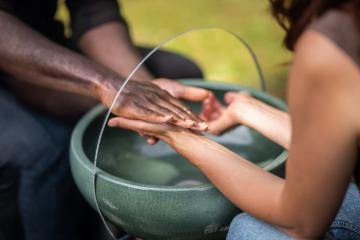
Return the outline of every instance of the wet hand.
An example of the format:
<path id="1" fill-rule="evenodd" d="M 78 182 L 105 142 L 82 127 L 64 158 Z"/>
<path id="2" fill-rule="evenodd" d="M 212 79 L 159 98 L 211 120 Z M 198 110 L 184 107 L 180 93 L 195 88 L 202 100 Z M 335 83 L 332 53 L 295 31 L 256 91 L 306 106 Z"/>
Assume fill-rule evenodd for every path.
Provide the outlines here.
<path id="1" fill-rule="evenodd" d="M 225 94 L 224 99 L 227 105 L 227 106 L 222 105 L 216 98 L 214 95 L 210 95 L 203 103 L 203 107 L 202 112 L 200 115 L 201 118 L 209 122 L 209 130 L 212 134 L 217 135 L 221 134 L 227 130 L 239 124 L 244 124 L 244 115 L 249 115 L 255 105 L 257 100 L 251 97 L 248 93 L 244 92 L 229 92 Z"/>
<path id="2" fill-rule="evenodd" d="M 219 118 L 225 110 L 226 108 L 225 106 L 221 104 L 215 96 L 215 95 L 211 93 L 203 102 L 202 106 L 202 110 L 200 114 L 200 118 L 206 121 L 213 121 Z"/>
<path id="3" fill-rule="evenodd" d="M 211 93 L 211 92 L 205 89 L 189 86 L 185 85 L 173 80 L 161 78 L 162 79 L 157 79 L 152 81 L 152 82 L 163 90 L 167 92 L 173 97 L 177 99 L 181 99 L 196 102 L 201 102 L 205 100 Z M 190 108 L 186 108 L 187 113 L 191 115 L 192 119 L 196 120 L 200 125 L 207 128 L 207 124 L 201 120 L 198 116 L 191 112 Z"/>
<path id="4" fill-rule="evenodd" d="M 187 128 L 202 131 L 207 130 L 207 124 L 205 123 L 194 114 L 178 99 L 170 94 L 170 90 L 166 91 L 161 88 L 157 84 L 132 81 L 128 83 L 124 90 L 116 102 L 112 111 L 117 116 L 135 120 L 141 120 L 154 123 L 167 123 L 179 126 L 183 128 Z M 117 93 L 118 84 L 107 83 L 107 85 L 102 87 L 100 93 L 100 97 L 102 101 L 106 106 L 110 107 Z M 181 98 L 187 91 L 171 89 L 173 93 L 178 94 Z"/>
<path id="5" fill-rule="evenodd" d="M 175 135 L 170 133 L 182 133 L 186 132 L 191 133 L 191 130 L 183 128 L 170 124 L 152 123 L 144 121 L 137 120 L 133 120 L 121 117 L 114 117 L 109 120 L 108 125 L 110 127 L 118 127 L 128 129 L 137 132 L 142 136 L 148 138 L 148 144 L 155 144 L 154 139 L 160 139 L 170 144 L 171 144 L 171 140 L 173 135 Z"/>
<path id="6" fill-rule="evenodd" d="M 209 91 L 205 89 L 185 85 L 173 80 L 161 78 L 159 79 L 153 80 L 153 83 L 160 87 L 161 89 L 165 90 L 171 95 L 176 98 L 195 102 L 202 102 L 209 97 L 212 93 Z M 156 144 L 157 140 L 156 138 L 150 137 L 148 139 L 148 143 L 151 144 Z M 202 122 L 201 118 L 198 117 L 194 114 L 192 114 L 192 117 Z"/>

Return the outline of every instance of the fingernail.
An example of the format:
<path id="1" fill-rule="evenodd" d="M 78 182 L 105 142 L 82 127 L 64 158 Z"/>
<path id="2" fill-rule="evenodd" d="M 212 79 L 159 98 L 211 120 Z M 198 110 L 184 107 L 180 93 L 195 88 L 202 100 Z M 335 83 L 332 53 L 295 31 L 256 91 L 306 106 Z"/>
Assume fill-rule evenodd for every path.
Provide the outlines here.
<path id="1" fill-rule="evenodd" d="M 186 113 L 190 115 L 191 114 L 191 110 L 190 110 L 186 108 L 185 111 Z"/>
<path id="2" fill-rule="evenodd" d="M 194 121 L 189 119 L 185 119 L 185 123 L 189 125 L 190 126 L 192 126 L 196 123 Z"/>
<path id="3" fill-rule="evenodd" d="M 209 125 L 208 124 L 204 122 L 200 122 L 199 124 L 198 122 L 198 125 L 200 128 L 205 130 L 208 129 Z"/>
<path id="4" fill-rule="evenodd" d="M 164 117 L 164 119 L 165 122 L 170 122 L 174 120 L 174 117 L 172 116 L 168 116 Z"/>

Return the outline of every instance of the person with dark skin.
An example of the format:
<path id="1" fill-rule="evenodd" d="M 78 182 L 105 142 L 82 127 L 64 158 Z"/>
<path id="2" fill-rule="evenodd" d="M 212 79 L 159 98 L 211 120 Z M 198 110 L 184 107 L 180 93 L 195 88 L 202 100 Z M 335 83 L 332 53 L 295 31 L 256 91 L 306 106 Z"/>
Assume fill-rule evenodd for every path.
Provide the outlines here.
<path id="1" fill-rule="evenodd" d="M 100 102 L 109 107 L 122 83 L 147 50 L 134 48 L 125 20 L 119 15 L 118 3 L 114 0 L 70 0 L 66 1 L 71 17 L 72 36 L 70 40 L 65 37 L 63 27 L 53 19 L 57 2 L 46 0 L 38 1 L 0 0 L 0 147 L 2 154 L 0 161 L 0 240 L 12 240 L 24 238 L 28 240 L 66 240 L 87 238 L 91 237 L 86 206 L 76 189 L 71 179 L 67 154 L 67 147 L 74 122 L 91 107 Z M 193 101 L 201 101 L 208 97 L 209 91 L 185 86 L 167 78 L 196 77 L 202 76 L 196 66 L 184 58 L 170 53 L 160 52 L 135 74 L 116 103 L 113 111 L 115 115 L 130 119 L 144 120 L 156 123 L 169 123 L 184 128 L 202 131 L 207 129 L 207 125 L 195 115 L 178 99 L 181 98 Z M 157 139 L 149 138 L 149 143 L 155 143 Z"/>
<path id="2" fill-rule="evenodd" d="M 20 80 L 12 79 L 8 81 L 16 90 L 20 88 L 18 84 L 11 81 L 25 81 L 31 85 L 43 87 L 94 98 L 109 106 L 114 98 L 119 87 L 124 81 L 124 77 L 109 69 L 67 49 L 53 43 L 12 16 L 4 12 L 0 12 L 0 26 L 2 30 L 0 38 L 0 54 L 1 58 L 0 67 L 7 73 Z M 113 113 L 130 118 L 137 118 L 157 122 L 171 122 L 184 127 L 196 127 L 201 121 L 193 114 L 178 100 L 170 95 L 168 91 L 162 91 L 161 87 L 166 80 L 148 82 L 153 78 L 143 69 L 133 79 L 140 79 L 144 81 L 130 81 L 114 109 Z M 107 38 L 106 35 L 102 35 L 102 31 L 108 31 L 105 25 L 83 37 L 80 42 L 84 42 L 83 48 L 89 50 L 85 52 L 100 62 L 108 61 L 97 52 L 102 50 L 100 46 L 96 51 L 96 41 L 103 42 L 100 40 L 94 40 L 93 34 Z M 112 56 L 110 56 L 109 62 L 114 63 Z M 86 41 L 95 41 L 95 44 L 90 44 Z M 128 72 L 134 64 L 129 64 Z M 181 90 L 180 84 L 174 83 Z M 202 95 L 208 94 L 200 90 Z M 101 46 L 107 46 L 101 42 Z M 95 45 L 92 49 L 89 45 Z M 168 83 L 163 85 L 169 87 Z M 116 66 L 108 66 L 114 68 Z"/>
<path id="3" fill-rule="evenodd" d="M 245 212 L 234 218 L 229 229 L 227 240 L 270 240 L 311 239 L 360 240 L 360 109 L 357 105 L 360 101 L 360 2 L 356 0 L 289 0 L 270 0 L 274 14 L 287 32 L 285 40 L 286 46 L 295 53 L 290 67 L 288 93 L 289 113 L 283 112 L 255 99 L 248 94 L 230 92 L 225 95 L 225 100 L 228 106 L 222 106 L 211 94 L 204 104 L 203 118 L 210 121 L 209 127 L 211 132 L 219 134 L 240 124 L 256 130 L 290 151 L 286 165 L 286 175 L 283 179 L 268 172 L 200 133 L 166 124 L 157 124 L 136 120 L 130 120 L 117 117 L 110 119 L 109 126 L 126 128 L 159 138 L 171 146 L 204 173 L 208 178 L 228 199 Z"/>

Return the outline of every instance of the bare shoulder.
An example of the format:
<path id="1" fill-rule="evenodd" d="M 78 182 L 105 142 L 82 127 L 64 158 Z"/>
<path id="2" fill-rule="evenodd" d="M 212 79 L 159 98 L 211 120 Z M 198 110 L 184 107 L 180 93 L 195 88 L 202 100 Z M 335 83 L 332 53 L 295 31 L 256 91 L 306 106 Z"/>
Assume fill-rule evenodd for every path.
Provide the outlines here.
<path id="1" fill-rule="evenodd" d="M 360 73 L 358 65 L 341 49 L 337 45 L 324 35 L 315 31 L 309 30 L 302 35 L 295 48 L 295 54 L 293 64 L 290 73 L 290 84 L 289 90 L 290 94 L 289 99 L 299 100 L 298 102 L 311 95 L 316 95 L 320 98 L 325 99 L 329 102 L 338 103 L 337 105 L 347 112 L 352 119 L 357 119 L 360 128 L 360 108 L 358 107 L 360 103 Z"/>
<path id="2" fill-rule="evenodd" d="M 329 90 L 332 95 L 331 90 L 336 91 L 337 94 L 343 93 L 354 98 L 353 100 L 360 100 L 360 73 L 359 68 L 351 58 L 334 43 L 323 34 L 311 30 L 304 33 L 296 44 L 293 64 L 290 71 L 290 83 L 299 86 L 306 87 L 310 87 L 315 90 L 320 90 L 325 93 L 325 90 Z"/>
<path id="3" fill-rule="evenodd" d="M 354 83 L 360 84 L 359 80 L 360 76 L 359 68 L 351 58 L 331 40 L 327 36 L 315 31 L 309 30 L 302 35 L 295 47 L 295 56 L 294 63 L 298 65 L 309 74 L 315 74 L 319 76 L 329 76 L 333 79 L 340 76 L 340 79 L 352 79 Z"/>

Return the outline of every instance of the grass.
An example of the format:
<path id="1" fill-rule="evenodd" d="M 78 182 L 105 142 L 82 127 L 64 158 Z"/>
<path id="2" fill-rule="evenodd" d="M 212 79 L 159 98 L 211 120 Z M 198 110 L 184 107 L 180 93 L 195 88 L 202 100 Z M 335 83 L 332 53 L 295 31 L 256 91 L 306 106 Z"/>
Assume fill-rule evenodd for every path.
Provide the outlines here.
<path id="1" fill-rule="evenodd" d="M 268 0 L 254 0 L 250 1 L 240 0 L 133 0 L 121 0 L 121 11 L 128 21 L 134 41 L 140 45 L 155 46 L 165 39 L 187 30 L 199 27 L 218 27 L 227 29 L 241 36 L 252 46 L 258 57 L 263 68 L 267 80 L 269 91 L 274 95 L 284 97 L 287 68 L 281 65 L 290 60 L 290 53 L 282 47 L 283 32 L 270 15 Z M 166 48 L 183 54 L 192 58 L 202 67 L 207 79 L 212 80 L 236 83 L 257 88 L 257 75 L 252 60 L 246 50 L 231 36 L 219 30 L 203 30 L 188 34 L 166 45 Z M 62 5 L 57 17 L 67 21 L 68 17 L 66 10 Z"/>

